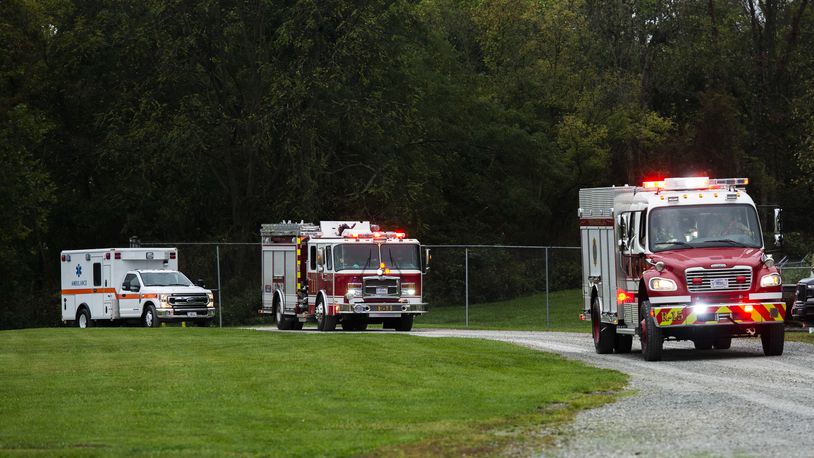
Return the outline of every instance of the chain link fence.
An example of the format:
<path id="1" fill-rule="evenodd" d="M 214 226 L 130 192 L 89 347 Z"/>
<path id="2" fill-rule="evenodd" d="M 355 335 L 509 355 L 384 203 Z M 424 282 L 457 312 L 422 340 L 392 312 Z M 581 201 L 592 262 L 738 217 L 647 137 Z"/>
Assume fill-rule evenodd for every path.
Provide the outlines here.
<path id="1" fill-rule="evenodd" d="M 430 312 L 417 321 L 417 325 L 452 327 L 468 327 L 503 329 L 583 331 L 591 329 L 587 323 L 579 321 L 582 297 L 581 288 L 581 256 L 579 247 L 547 246 L 430 245 L 432 260 L 424 282 L 424 298 L 430 305 Z"/>
<path id="2" fill-rule="evenodd" d="M 579 247 L 448 245 L 428 245 L 432 254 L 430 268 L 424 279 L 424 300 L 429 303 L 429 313 L 417 319 L 416 326 L 470 327 L 509 329 L 589 330 L 589 325 L 577 319 L 581 309 L 581 263 Z M 143 243 L 142 246 L 175 246 L 179 252 L 179 269 L 195 282 L 202 280 L 215 294 L 217 308 L 216 325 L 228 326 L 271 323 L 270 317 L 257 315 L 261 305 L 261 245 L 257 243 L 224 243 Z"/>

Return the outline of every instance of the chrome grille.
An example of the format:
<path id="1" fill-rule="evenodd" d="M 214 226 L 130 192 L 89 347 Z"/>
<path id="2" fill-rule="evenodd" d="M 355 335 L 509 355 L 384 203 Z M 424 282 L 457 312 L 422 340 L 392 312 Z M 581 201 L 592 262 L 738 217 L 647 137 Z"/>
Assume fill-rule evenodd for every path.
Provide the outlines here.
<path id="1" fill-rule="evenodd" d="M 363 279 L 363 295 L 366 296 L 384 297 L 391 296 L 396 297 L 400 296 L 400 283 L 398 278 L 389 278 L 369 277 Z"/>
<path id="2" fill-rule="evenodd" d="M 807 285 L 803 284 L 798 284 L 796 290 L 796 300 L 799 301 L 806 301 L 808 294 L 808 290 Z"/>
<path id="3" fill-rule="evenodd" d="M 209 302 L 207 294 L 181 294 L 177 295 L 173 295 L 169 297 L 169 302 L 172 306 L 180 309 L 187 308 L 199 308 L 203 306 L 205 307 Z"/>
<path id="4" fill-rule="evenodd" d="M 747 291 L 751 288 L 752 280 L 752 272 L 750 267 L 746 266 L 738 266 L 733 268 L 706 269 L 702 268 L 690 268 L 685 271 L 685 277 L 688 290 L 690 292 L 731 291 Z M 692 280 L 700 278 L 700 284 L 694 284 Z M 744 277 L 744 282 L 738 282 L 738 277 Z"/>

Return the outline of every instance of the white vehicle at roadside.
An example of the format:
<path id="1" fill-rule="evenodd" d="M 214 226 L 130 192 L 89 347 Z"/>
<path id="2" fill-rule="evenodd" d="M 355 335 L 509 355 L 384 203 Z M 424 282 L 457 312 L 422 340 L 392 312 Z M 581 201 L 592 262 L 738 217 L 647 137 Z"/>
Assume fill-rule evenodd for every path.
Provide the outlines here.
<path id="1" fill-rule="evenodd" d="M 202 326 L 209 326 L 215 311 L 212 292 L 194 284 L 182 273 L 178 271 L 178 257 L 176 248 L 112 248 L 108 249 L 72 250 L 61 252 L 61 306 L 62 322 L 83 328 L 92 326 L 96 322 L 138 322 L 147 327 L 157 327 L 162 322 L 194 322 Z"/>

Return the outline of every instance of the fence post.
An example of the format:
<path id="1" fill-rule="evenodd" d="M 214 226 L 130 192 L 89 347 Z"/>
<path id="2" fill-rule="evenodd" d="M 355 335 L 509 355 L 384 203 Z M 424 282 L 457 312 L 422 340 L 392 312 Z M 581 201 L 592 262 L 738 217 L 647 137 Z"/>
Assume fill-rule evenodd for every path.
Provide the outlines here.
<path id="1" fill-rule="evenodd" d="M 217 274 L 218 293 L 219 317 L 219 328 L 222 328 L 222 318 L 223 308 L 221 290 L 222 292 L 221 283 L 220 267 L 219 248 L 219 244 L 216 244 L 216 252 Z"/>
<path id="2" fill-rule="evenodd" d="M 549 304 L 549 255 L 548 257 L 549 252 L 549 248 L 547 245 L 545 248 L 545 258 L 546 292 L 546 324 L 549 329 L 550 327 Z"/>
<path id="3" fill-rule="evenodd" d="M 469 313 L 468 284 L 468 248 L 465 248 L 465 324 L 467 328 L 469 324 Z"/>

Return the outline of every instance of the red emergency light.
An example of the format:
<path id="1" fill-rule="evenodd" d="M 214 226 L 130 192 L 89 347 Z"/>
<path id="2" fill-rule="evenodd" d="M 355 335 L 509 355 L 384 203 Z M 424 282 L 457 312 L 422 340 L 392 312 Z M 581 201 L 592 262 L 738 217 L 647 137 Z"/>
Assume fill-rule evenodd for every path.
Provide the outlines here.
<path id="1" fill-rule="evenodd" d="M 635 298 L 635 296 L 633 293 L 625 291 L 621 289 L 617 289 L 617 302 L 620 303 L 624 303 L 633 302 Z"/>
<path id="2" fill-rule="evenodd" d="M 169 254 L 170 259 L 176 259 L 177 253 L 174 251 L 170 252 L 170 256 Z"/>
<path id="3" fill-rule="evenodd" d="M 108 260 L 110 259 L 110 253 L 108 252 L 106 253 L 105 254 L 105 259 Z"/>
<path id="4" fill-rule="evenodd" d="M 120 260 L 121 258 L 121 252 L 116 252 L 114 253 L 114 257 L 116 260 Z"/>

